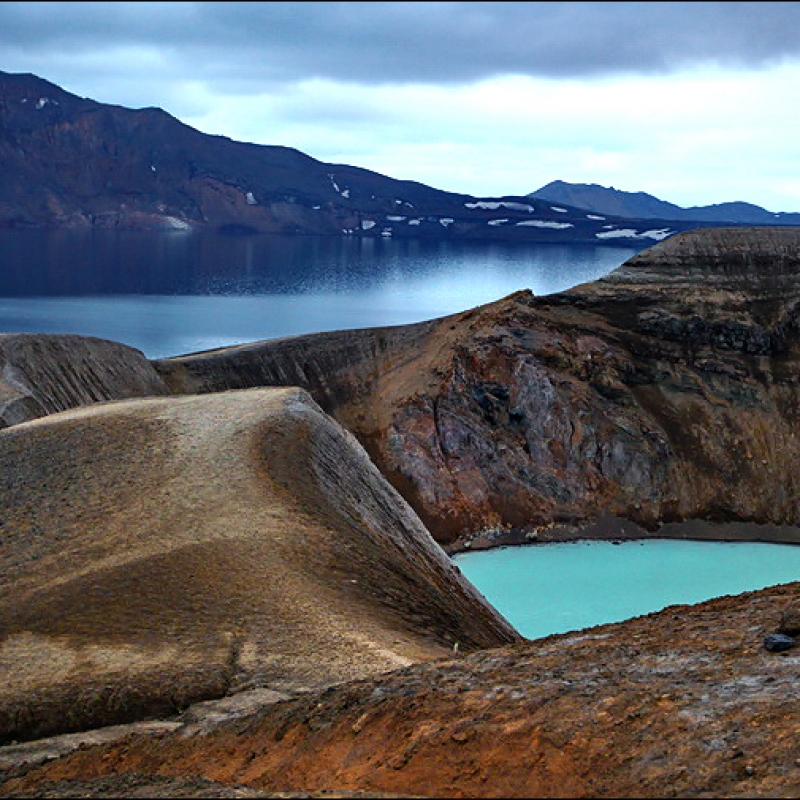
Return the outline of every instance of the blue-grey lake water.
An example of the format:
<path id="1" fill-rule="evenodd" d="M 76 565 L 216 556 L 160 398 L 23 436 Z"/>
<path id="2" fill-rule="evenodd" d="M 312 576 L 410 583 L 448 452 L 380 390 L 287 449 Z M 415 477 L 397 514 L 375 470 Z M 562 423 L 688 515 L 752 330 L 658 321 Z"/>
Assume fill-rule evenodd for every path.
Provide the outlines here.
<path id="1" fill-rule="evenodd" d="M 436 241 L 264 235 L 242 236 L 175 231 L 151 232 L 105 230 L 0 230 L 0 332 L 75 333 L 115 340 L 140 349 L 151 359 L 295 334 L 416 322 L 466 310 L 521 289 L 529 289 L 538 295 L 552 293 L 603 276 L 635 254 L 641 247 Z"/>
<path id="2" fill-rule="evenodd" d="M 660 610 L 670 605 L 695 603 L 714 598 L 800 580 L 800 546 L 788 544 L 670 540 L 656 539 L 618 543 L 591 541 L 529 545 L 454 555 L 454 562 L 492 605 L 525 636 L 533 639 L 623 620 Z"/>

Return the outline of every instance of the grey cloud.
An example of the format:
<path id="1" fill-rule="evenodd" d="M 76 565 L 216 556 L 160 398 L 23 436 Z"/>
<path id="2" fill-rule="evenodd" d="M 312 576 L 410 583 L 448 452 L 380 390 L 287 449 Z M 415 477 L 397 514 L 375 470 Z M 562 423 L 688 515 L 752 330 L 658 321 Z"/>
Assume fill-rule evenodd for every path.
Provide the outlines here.
<path id="1" fill-rule="evenodd" d="M 154 48 L 165 53 L 177 72 L 216 84 L 234 83 L 241 92 L 255 91 L 265 83 L 319 77 L 360 83 L 413 82 L 458 83 L 511 73 L 552 77 L 585 77 L 624 72 L 657 73 L 705 61 L 755 68 L 783 59 L 800 57 L 800 4 L 793 2 L 303 2 L 120 2 L 108 3 L 54 2 L 0 3 L 0 52 L 15 53 L 15 64 L 26 54 L 33 60 L 61 50 L 76 62 L 82 52 L 96 57 L 124 48 Z"/>

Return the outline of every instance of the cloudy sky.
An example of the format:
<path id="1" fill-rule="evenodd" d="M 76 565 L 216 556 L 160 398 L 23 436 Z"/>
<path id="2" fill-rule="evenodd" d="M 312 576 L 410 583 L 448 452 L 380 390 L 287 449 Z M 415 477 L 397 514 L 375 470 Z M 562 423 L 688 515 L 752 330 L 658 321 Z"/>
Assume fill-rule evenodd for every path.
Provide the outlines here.
<path id="1" fill-rule="evenodd" d="M 0 71 L 33 73 L 83 97 L 130 107 L 158 106 L 199 130 L 243 141 L 291 146 L 325 162 L 354 164 L 393 177 L 478 196 L 523 195 L 557 179 L 643 191 L 686 207 L 744 199 L 774 211 L 800 211 L 800 2 L 245 2 L 1 2 L 0 7 Z"/>

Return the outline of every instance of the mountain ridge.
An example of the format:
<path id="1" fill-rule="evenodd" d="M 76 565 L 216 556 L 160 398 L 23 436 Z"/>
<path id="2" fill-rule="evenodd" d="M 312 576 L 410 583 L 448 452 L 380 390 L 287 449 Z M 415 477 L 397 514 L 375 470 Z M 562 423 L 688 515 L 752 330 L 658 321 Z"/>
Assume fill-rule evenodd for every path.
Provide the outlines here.
<path id="1" fill-rule="evenodd" d="M 158 107 L 133 109 L 82 98 L 32 74 L 0 73 L 0 227 L 106 227 L 152 229 L 209 230 L 236 233 L 274 233 L 396 238 L 472 239 L 514 241 L 647 244 L 697 225 L 691 222 L 625 218 L 602 219 L 581 209 L 527 197 L 482 198 L 437 189 L 415 181 L 395 179 L 357 166 L 325 163 L 291 147 L 250 143 L 197 131 Z"/>

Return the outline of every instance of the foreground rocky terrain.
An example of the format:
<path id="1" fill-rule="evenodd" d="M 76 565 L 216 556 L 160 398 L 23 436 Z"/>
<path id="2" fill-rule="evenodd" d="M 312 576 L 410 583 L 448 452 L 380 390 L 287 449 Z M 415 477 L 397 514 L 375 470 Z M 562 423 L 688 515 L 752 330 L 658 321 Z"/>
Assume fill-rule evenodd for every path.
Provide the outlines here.
<path id="1" fill-rule="evenodd" d="M 7 797 L 121 796 L 436 797 L 797 797 L 800 769 L 797 732 L 800 728 L 799 648 L 780 653 L 765 651 L 762 639 L 794 616 L 791 630 L 799 631 L 800 583 L 733 597 L 725 597 L 695 606 L 678 606 L 631 621 L 406 667 L 376 678 L 355 681 L 269 705 L 256 699 L 224 714 L 198 708 L 147 729 L 109 731 L 105 744 L 97 731 L 84 742 L 41 742 L 0 749 L 0 763 L 7 767 L 0 791 Z"/>
<path id="2" fill-rule="evenodd" d="M 797 688 L 800 582 L 536 641 L 524 641 L 463 578 L 443 550 L 590 536 L 699 536 L 799 542 L 797 464 L 799 233 L 791 228 L 705 230 L 675 236 L 639 255 L 600 281 L 542 298 L 523 291 L 483 307 L 417 325 L 291 337 L 151 362 L 124 345 L 76 337 L 6 335 L 0 338 L 0 470 L 4 483 L 0 546 L 0 793 L 9 796 L 600 796 L 793 797 L 800 777 Z M 786 650 L 767 649 L 765 639 L 776 632 L 789 638 Z"/>
<path id="3" fill-rule="evenodd" d="M 255 687 L 288 694 L 443 656 L 456 646 L 468 651 L 520 638 L 458 572 L 397 493 L 386 483 L 354 439 L 321 411 L 303 390 L 290 387 L 175 398 L 159 397 L 94 405 L 51 415 L 7 429 L 0 438 L 0 472 L 4 480 L 0 591 L 0 740 L 27 739 L 174 712 L 195 702 Z"/>

